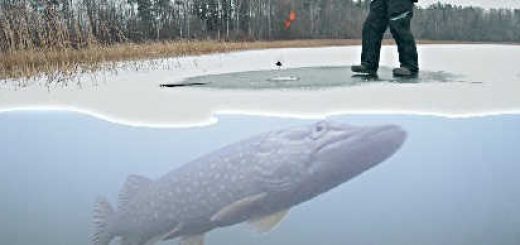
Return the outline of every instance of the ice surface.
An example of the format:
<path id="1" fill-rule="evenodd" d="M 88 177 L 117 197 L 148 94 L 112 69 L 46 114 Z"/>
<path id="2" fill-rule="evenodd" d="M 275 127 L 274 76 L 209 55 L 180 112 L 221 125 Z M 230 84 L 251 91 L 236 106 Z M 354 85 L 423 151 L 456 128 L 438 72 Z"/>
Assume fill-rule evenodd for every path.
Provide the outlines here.
<path id="1" fill-rule="evenodd" d="M 360 46 L 340 47 L 281 49 L 262 50 L 160 60 L 142 61 L 141 67 L 149 67 L 144 71 L 122 69 L 106 74 L 96 74 L 98 80 L 87 80 L 79 86 L 72 84 L 68 86 L 50 88 L 36 85 L 13 89 L 5 83 L 0 84 L 0 111 L 27 109 L 49 109 L 68 110 L 86 113 L 111 121 L 133 125 L 160 126 L 182 126 L 207 124 L 215 121 L 214 113 L 234 113 L 287 116 L 302 118 L 320 118 L 328 115 L 348 113 L 353 114 L 377 113 L 382 114 L 407 113 L 436 115 L 456 117 L 520 112 L 520 81 L 518 64 L 520 60 L 520 45 L 488 45 L 474 44 L 470 45 L 419 45 L 420 63 L 423 72 L 455 74 L 461 82 L 394 83 L 384 82 L 371 82 L 361 86 L 335 86 L 320 90 L 313 89 L 225 90 L 190 88 L 162 88 L 161 84 L 180 83 L 186 79 L 203 76 L 256 71 L 276 71 L 275 62 L 281 59 L 288 73 L 296 68 L 322 67 L 337 67 L 338 81 L 349 80 L 346 66 L 359 63 Z M 396 47 L 388 46 L 382 49 L 381 65 L 388 68 L 399 66 Z M 310 79 L 306 76 L 298 75 L 301 83 Z M 338 75 L 345 69 L 345 75 Z"/>

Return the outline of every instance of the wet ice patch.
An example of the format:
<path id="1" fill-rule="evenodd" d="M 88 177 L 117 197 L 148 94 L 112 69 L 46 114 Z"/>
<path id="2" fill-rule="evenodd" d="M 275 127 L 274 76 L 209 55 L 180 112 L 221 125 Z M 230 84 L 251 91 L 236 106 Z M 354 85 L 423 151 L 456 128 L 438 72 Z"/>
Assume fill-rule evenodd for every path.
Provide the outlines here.
<path id="1" fill-rule="evenodd" d="M 192 86 L 221 89 L 318 89 L 336 87 L 340 87 L 357 86 L 366 84 L 381 83 L 420 83 L 443 82 L 460 82 L 462 76 L 442 71 L 435 72 L 429 71 L 421 71 L 417 77 L 411 78 L 399 78 L 393 77 L 391 68 L 382 66 L 379 70 L 378 77 L 371 77 L 355 74 L 350 71 L 350 67 L 342 66 L 329 66 L 327 67 L 313 67 L 286 69 L 241 72 L 191 77 L 180 83 L 162 85 L 165 87 L 179 87 Z"/>

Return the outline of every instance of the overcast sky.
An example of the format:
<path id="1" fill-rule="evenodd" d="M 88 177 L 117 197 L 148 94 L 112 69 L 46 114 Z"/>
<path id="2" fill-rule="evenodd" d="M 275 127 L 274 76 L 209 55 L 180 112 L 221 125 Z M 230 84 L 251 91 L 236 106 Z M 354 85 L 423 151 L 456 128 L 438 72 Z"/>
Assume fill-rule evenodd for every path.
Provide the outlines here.
<path id="1" fill-rule="evenodd" d="M 520 0 L 419 0 L 419 6 L 427 6 L 433 3 L 435 3 L 439 1 L 443 3 L 451 3 L 453 4 L 466 6 L 473 5 L 482 7 L 487 8 L 516 8 L 520 9 Z"/>

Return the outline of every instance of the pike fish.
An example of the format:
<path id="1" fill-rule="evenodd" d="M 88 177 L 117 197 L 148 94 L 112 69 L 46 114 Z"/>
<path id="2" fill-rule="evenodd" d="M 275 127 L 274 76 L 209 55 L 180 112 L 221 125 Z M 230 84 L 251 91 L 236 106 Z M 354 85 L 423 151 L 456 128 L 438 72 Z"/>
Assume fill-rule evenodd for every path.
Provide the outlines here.
<path id="1" fill-rule="evenodd" d="M 321 121 L 310 125 L 302 126 L 268 132 L 237 142 L 187 163 L 155 180 L 139 176 L 129 176 L 119 196 L 117 209 L 113 208 L 105 198 L 99 198 L 94 209 L 94 219 L 95 231 L 92 238 L 95 245 L 108 245 L 114 238 L 119 237 L 122 245 L 150 245 L 164 240 L 179 239 L 181 245 L 204 245 L 204 234 L 214 229 L 247 222 L 261 232 L 269 231 L 279 224 L 290 208 L 309 200 L 359 175 L 389 158 L 402 146 L 408 134 L 399 126 L 389 125 L 364 127 L 329 121 Z"/>

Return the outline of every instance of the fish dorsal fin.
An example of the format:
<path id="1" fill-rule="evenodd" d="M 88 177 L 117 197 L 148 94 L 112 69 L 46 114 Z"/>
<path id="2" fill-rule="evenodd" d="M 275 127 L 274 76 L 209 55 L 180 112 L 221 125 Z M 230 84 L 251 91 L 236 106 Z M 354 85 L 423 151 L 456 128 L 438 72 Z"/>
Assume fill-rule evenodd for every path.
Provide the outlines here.
<path id="1" fill-rule="evenodd" d="M 255 195 L 246 197 L 227 206 L 223 208 L 214 215 L 212 216 L 211 221 L 219 223 L 224 223 L 228 220 L 233 219 L 239 217 L 243 215 L 256 205 L 267 196 L 267 193 L 262 193 Z"/>
<path id="2" fill-rule="evenodd" d="M 254 218 L 248 221 L 248 224 L 256 230 L 256 231 L 264 233 L 264 232 L 268 232 L 274 229 L 287 215 L 289 210 L 283 210 L 276 213 L 267 216 L 256 218 Z"/>
<path id="3" fill-rule="evenodd" d="M 182 237 L 179 244 L 182 245 L 204 245 L 204 234 L 199 234 L 197 235 Z"/>
<path id="4" fill-rule="evenodd" d="M 132 175 L 128 176 L 124 185 L 119 195 L 118 209 L 119 208 L 120 209 L 124 208 L 127 204 L 135 195 L 137 193 L 144 188 L 148 186 L 152 183 L 152 180 L 148 179 L 148 178 L 136 175 Z"/>

